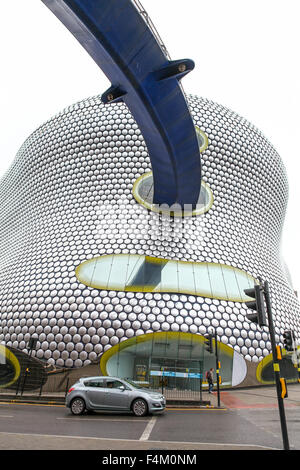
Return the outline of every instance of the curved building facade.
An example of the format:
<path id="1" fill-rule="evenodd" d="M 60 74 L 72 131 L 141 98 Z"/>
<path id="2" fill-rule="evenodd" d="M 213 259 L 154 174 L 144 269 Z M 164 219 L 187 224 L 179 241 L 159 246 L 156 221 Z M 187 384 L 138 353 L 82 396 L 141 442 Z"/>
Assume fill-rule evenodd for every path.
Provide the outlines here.
<path id="1" fill-rule="evenodd" d="M 282 332 L 291 328 L 299 338 L 299 305 L 280 251 L 280 242 L 288 196 L 288 185 L 285 169 L 277 152 L 259 130 L 234 112 L 216 103 L 194 96 L 188 96 L 189 107 L 199 136 L 203 179 L 198 212 L 186 212 L 183 217 L 175 212 L 171 216 L 151 204 L 151 164 L 143 136 L 125 104 L 118 103 L 103 105 L 99 97 L 92 97 L 69 107 L 39 127 L 23 144 L 12 165 L 0 182 L 0 234 L 1 248 L 0 271 L 0 342 L 25 352 L 31 336 L 39 338 L 33 356 L 57 367 L 76 368 L 98 361 L 121 344 L 130 339 L 131 348 L 135 338 L 154 334 L 185 335 L 201 337 L 208 332 L 215 331 L 221 348 L 232 351 L 235 364 L 258 363 L 272 352 L 268 330 L 248 321 L 243 289 L 252 286 L 258 277 L 269 281 L 277 343 L 282 344 Z"/>

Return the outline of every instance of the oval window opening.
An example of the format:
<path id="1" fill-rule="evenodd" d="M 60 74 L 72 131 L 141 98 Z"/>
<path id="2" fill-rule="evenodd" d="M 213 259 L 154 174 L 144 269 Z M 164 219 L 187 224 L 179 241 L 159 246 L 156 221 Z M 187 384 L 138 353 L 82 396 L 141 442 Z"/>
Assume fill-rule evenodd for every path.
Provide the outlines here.
<path id="1" fill-rule="evenodd" d="M 207 148 L 209 143 L 207 135 L 197 126 L 195 126 L 198 143 L 199 147 L 200 153 L 204 152 Z"/>
<path id="2" fill-rule="evenodd" d="M 256 281 L 253 277 L 244 271 L 224 264 L 191 262 L 170 260 L 141 255 L 126 254 L 106 255 L 90 259 L 80 264 L 76 269 L 76 277 L 82 283 L 90 287 L 106 290 L 141 292 L 153 292 L 180 293 L 232 301 L 243 302 L 252 300 L 244 294 L 244 290 L 252 287 Z"/>
<path id="3" fill-rule="evenodd" d="M 189 205 L 185 205 L 183 209 L 177 203 L 170 206 L 163 204 L 159 205 L 157 204 L 153 204 L 154 185 L 152 172 L 147 172 L 136 180 L 133 187 L 133 195 L 137 202 L 145 207 L 145 208 L 154 212 L 163 213 L 174 216 L 184 217 L 189 216 L 197 216 L 205 213 L 213 206 L 213 194 L 208 184 L 203 181 L 201 183 L 201 189 L 198 201 L 195 208 L 193 208 Z"/>

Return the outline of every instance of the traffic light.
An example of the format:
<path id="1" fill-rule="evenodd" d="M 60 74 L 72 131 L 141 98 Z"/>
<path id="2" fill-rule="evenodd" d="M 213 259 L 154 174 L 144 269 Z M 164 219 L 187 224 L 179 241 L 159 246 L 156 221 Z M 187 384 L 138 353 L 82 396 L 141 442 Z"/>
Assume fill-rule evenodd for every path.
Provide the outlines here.
<path id="1" fill-rule="evenodd" d="M 208 335 L 204 335 L 204 345 L 206 350 L 210 353 L 214 352 L 213 351 L 212 339 L 212 335 L 210 334 L 206 334 Z"/>
<path id="2" fill-rule="evenodd" d="M 37 337 L 30 337 L 29 341 L 28 342 L 28 348 L 29 350 L 33 350 L 36 349 L 36 346 L 38 339 Z"/>
<path id="3" fill-rule="evenodd" d="M 244 289 L 244 293 L 249 297 L 253 298 L 255 300 L 244 302 L 247 308 L 255 311 L 255 313 L 247 314 L 246 317 L 251 321 L 258 324 L 260 326 L 267 326 L 266 314 L 265 309 L 264 303 L 263 288 L 259 285 L 255 285 L 254 288 Z"/>
<path id="4" fill-rule="evenodd" d="M 288 330 L 283 333 L 284 342 L 284 346 L 287 352 L 288 351 L 293 351 L 293 335 L 291 330 Z"/>

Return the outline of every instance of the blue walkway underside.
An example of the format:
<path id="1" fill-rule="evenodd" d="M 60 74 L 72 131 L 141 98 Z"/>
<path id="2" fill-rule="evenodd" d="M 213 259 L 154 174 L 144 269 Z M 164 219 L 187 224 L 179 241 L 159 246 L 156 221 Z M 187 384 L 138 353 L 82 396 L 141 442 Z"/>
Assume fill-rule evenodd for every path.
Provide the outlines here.
<path id="1" fill-rule="evenodd" d="M 101 96 L 104 103 L 124 102 L 132 113 L 141 131 L 147 146 L 151 161 L 154 183 L 154 194 L 153 203 L 158 204 L 190 204 L 194 206 L 198 201 L 201 185 L 201 167 L 199 147 L 194 125 L 179 80 L 194 67 L 194 63 L 188 59 L 177 61 L 169 61 L 151 30 L 131 0 L 41 0 L 50 9 L 78 40 L 99 66 L 113 85 Z"/>

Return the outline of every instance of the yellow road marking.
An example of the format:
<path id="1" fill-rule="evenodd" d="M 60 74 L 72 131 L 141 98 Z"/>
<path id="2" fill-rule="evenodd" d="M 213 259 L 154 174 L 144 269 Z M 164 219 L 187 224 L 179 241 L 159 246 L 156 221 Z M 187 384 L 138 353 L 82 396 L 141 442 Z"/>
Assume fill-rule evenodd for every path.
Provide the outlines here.
<path id="1" fill-rule="evenodd" d="M 171 411 L 229 411 L 227 410 L 229 409 L 225 408 L 206 407 L 202 408 L 166 408 L 166 410 Z"/>
<path id="2" fill-rule="evenodd" d="M 228 411 L 228 409 L 226 408 L 218 408 L 210 406 L 206 406 L 208 407 L 198 408 L 194 407 L 196 408 L 191 407 L 187 408 L 172 408 L 166 407 L 166 411 Z M 54 407 L 62 407 L 66 408 L 66 406 L 62 404 L 63 405 L 52 403 L 35 403 L 23 402 L 11 401 L 9 402 L 0 402 L 0 407 L 2 405 L 1 404 L 12 405 L 20 405 L 35 406 Z"/>
<path id="3" fill-rule="evenodd" d="M 0 407 L 2 404 L 11 405 L 20 405 L 37 406 L 46 406 L 51 407 L 49 406 L 58 407 L 65 407 L 65 405 L 61 405 L 53 403 L 45 403 L 47 404 L 41 403 L 35 403 L 23 402 L 19 402 L 12 400 L 13 401 L 5 402 L 0 402 Z"/>

